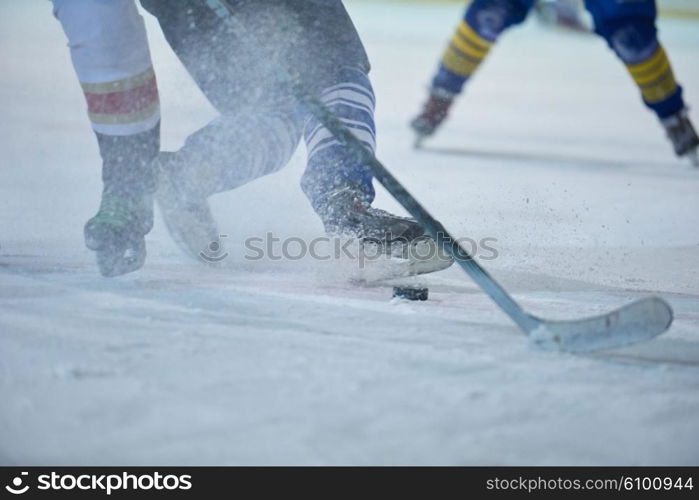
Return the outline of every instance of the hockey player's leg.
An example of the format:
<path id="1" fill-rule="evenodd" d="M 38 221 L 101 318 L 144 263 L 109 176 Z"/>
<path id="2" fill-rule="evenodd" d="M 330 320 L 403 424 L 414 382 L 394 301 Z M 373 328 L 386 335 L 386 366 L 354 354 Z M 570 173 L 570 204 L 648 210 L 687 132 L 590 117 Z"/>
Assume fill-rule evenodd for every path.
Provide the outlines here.
<path id="1" fill-rule="evenodd" d="M 389 239 L 393 236 L 412 238 L 423 233 L 422 229 L 413 221 L 398 217 L 370 208 L 375 194 L 372 182 L 372 175 L 367 166 L 359 164 L 354 156 L 316 119 L 312 118 L 307 122 L 304 133 L 308 154 L 308 164 L 302 180 L 302 187 L 324 224 L 326 231 L 331 234 L 349 234 L 355 236 Z M 363 145 L 373 151 L 375 147 L 375 134 L 374 113 L 375 99 L 370 81 L 364 72 L 353 68 L 346 68 L 340 75 L 341 82 L 324 90 L 320 97 L 327 107 L 350 129 Z"/>
<path id="2" fill-rule="evenodd" d="M 219 117 L 191 135 L 179 151 L 161 153 L 156 162 L 162 175 L 157 200 L 165 223 L 172 237 L 184 253 L 198 260 L 212 261 L 203 257 L 214 241 L 223 254 L 216 223 L 206 199 L 213 194 L 233 189 L 264 175 L 277 171 L 285 165 L 297 147 L 301 134 L 300 118 L 294 115 L 295 105 L 276 83 L 257 69 L 260 53 L 253 53 L 232 34 L 203 0 L 184 0 L 180 2 L 167 2 L 159 0 L 141 0 L 142 6 L 157 18 L 168 42 L 197 85 L 220 113 Z M 247 5 L 246 15 L 256 21 L 253 5 Z M 271 12 L 258 10 L 259 15 L 270 16 Z"/>
<path id="3" fill-rule="evenodd" d="M 96 252 L 98 266 L 103 276 L 115 276 L 136 270 L 144 264 L 146 252 L 144 236 L 152 229 L 153 211 L 153 194 L 156 188 L 156 174 L 151 163 L 159 148 L 159 104 L 155 78 L 151 64 L 144 24 L 132 0 L 118 0 L 111 2 L 76 0 L 54 0 L 54 13 L 61 23 L 68 38 L 73 64 L 84 91 L 90 120 L 97 136 L 102 162 L 103 193 L 99 211 L 86 224 L 84 229 L 86 246 Z"/>
<path id="4" fill-rule="evenodd" d="M 682 87 L 678 84 L 664 48 L 658 39 L 655 25 L 656 9 L 654 0 L 642 0 L 635 2 L 622 2 L 606 0 L 586 0 L 586 6 L 593 16 L 596 33 L 605 38 L 611 48 L 626 66 L 631 76 L 641 92 L 642 98 L 647 107 L 654 111 L 663 126 L 677 156 L 686 156 L 696 162 L 699 139 L 689 119 L 682 93 Z"/>
<path id="5" fill-rule="evenodd" d="M 372 183 L 372 173 L 367 165 L 363 165 L 351 151 L 337 140 L 319 121 L 312 117 L 307 123 L 304 132 L 308 155 L 308 164 L 302 180 L 302 187 L 322 221 L 328 235 L 355 238 L 361 247 L 371 255 L 386 254 L 406 259 L 412 273 L 433 272 L 448 267 L 453 262 L 450 258 L 437 250 L 436 244 L 424 234 L 424 230 L 414 219 L 398 216 L 372 206 L 375 192 Z M 338 76 L 340 82 L 321 92 L 320 98 L 332 113 L 371 151 L 375 150 L 374 94 L 368 77 L 364 71 L 356 68 L 344 68 Z"/>
<path id="6" fill-rule="evenodd" d="M 101 203 L 97 214 L 86 223 L 84 230 L 86 246 L 97 253 L 97 263 L 103 276 L 116 276 L 139 269 L 145 261 L 146 252 L 144 236 L 153 228 L 153 194 L 156 188 L 157 175 L 153 168 L 151 161 L 157 153 L 159 145 L 159 125 L 150 130 L 130 136 L 110 136 L 98 134 L 98 139 L 103 160 L 103 189 Z"/>
<path id="7" fill-rule="evenodd" d="M 423 138 L 432 135 L 445 119 L 456 95 L 460 93 L 466 83 L 474 74 L 501 33 L 509 27 L 521 23 L 526 17 L 535 0 L 474 0 L 467 9 L 463 18 L 454 33 L 441 59 L 437 73 L 433 79 L 428 98 L 420 114 L 410 123 L 418 138 L 418 145 Z"/>

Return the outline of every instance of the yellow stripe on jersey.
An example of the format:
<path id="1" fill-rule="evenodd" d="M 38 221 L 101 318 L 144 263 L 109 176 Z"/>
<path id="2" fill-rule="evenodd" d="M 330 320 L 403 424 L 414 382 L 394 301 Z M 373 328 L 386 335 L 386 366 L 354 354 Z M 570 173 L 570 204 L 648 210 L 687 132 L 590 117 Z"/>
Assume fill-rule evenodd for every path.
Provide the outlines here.
<path id="1" fill-rule="evenodd" d="M 493 43 L 486 40 L 476 33 L 465 21 L 461 21 L 442 57 L 442 63 L 445 68 L 458 75 L 467 77 L 474 73 L 487 54 Z"/>
<path id="2" fill-rule="evenodd" d="M 668 58 L 662 46 L 660 46 L 651 57 L 640 63 L 631 65 L 627 65 L 629 72 L 639 88 L 645 101 L 651 103 L 661 102 L 671 96 L 677 90 L 677 84 Z"/>

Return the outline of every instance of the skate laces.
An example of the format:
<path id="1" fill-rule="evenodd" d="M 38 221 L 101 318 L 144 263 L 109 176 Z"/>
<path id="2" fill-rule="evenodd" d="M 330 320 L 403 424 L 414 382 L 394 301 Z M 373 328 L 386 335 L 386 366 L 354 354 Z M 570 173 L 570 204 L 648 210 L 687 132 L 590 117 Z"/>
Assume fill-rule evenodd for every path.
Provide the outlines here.
<path id="1" fill-rule="evenodd" d="M 336 191 L 327 197 L 322 210 L 319 211 L 327 232 L 333 234 L 350 236 L 385 242 L 390 242 L 400 238 L 405 238 L 409 240 L 422 233 L 422 229 L 412 218 L 395 215 L 385 210 L 372 207 L 370 203 L 362 198 L 360 191 L 355 188 L 347 187 Z"/>
<path id="2" fill-rule="evenodd" d="M 101 222 L 105 222 L 120 223 L 131 219 L 133 212 L 133 207 L 125 198 L 109 193 L 105 193 L 102 198 L 98 212 L 93 219 L 97 219 Z"/>
<path id="3" fill-rule="evenodd" d="M 143 205 L 137 200 L 124 196 L 108 192 L 104 192 L 102 198 L 99 209 L 96 215 L 88 221 L 88 227 L 103 226 L 110 226 L 114 228 L 124 229 L 131 227 L 136 231 L 140 233 L 144 232 L 153 223 L 150 219 L 151 214 L 145 205 Z"/>

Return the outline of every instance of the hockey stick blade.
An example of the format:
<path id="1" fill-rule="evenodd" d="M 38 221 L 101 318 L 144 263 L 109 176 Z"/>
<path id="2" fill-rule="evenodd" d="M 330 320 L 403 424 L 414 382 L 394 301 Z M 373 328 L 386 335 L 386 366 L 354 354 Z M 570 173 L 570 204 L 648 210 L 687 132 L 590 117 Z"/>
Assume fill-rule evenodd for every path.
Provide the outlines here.
<path id="1" fill-rule="evenodd" d="M 583 353 L 617 348 L 654 338 L 668 329 L 673 319 L 672 309 L 666 301 L 657 297 L 646 297 L 603 315 L 572 321 L 553 321 L 536 318 L 539 322 L 538 326 L 529 332 L 529 340 L 538 347 L 547 350 L 577 353 Z"/>

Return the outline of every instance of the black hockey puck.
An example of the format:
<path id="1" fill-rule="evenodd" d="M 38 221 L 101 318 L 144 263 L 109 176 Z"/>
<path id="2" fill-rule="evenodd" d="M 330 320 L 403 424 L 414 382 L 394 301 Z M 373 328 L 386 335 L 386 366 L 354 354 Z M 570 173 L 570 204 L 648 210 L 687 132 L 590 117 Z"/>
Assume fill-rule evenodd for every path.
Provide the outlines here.
<path id="1" fill-rule="evenodd" d="M 393 298 L 401 298 L 409 300 L 420 301 L 424 301 L 428 300 L 428 294 L 429 290 L 425 287 L 415 287 L 397 286 L 393 286 Z"/>

